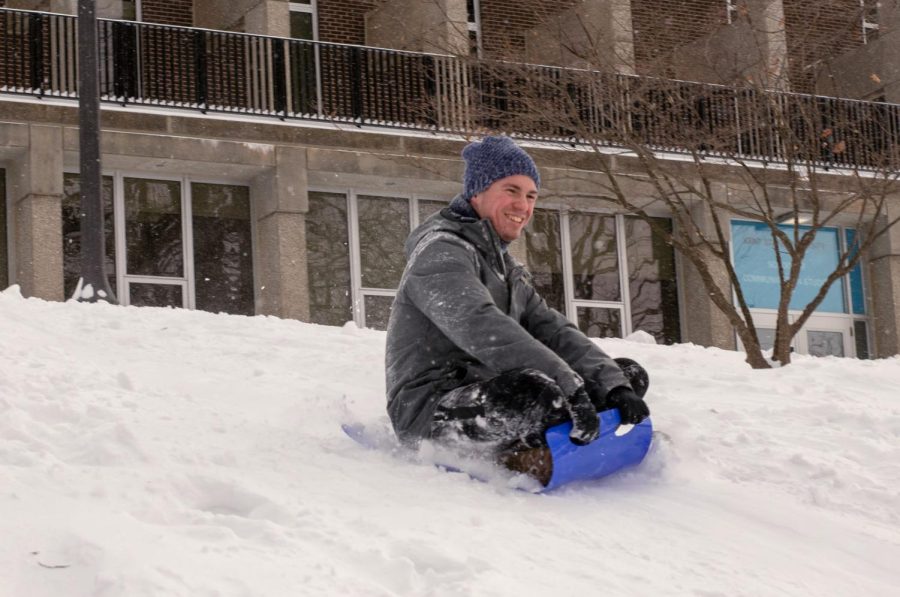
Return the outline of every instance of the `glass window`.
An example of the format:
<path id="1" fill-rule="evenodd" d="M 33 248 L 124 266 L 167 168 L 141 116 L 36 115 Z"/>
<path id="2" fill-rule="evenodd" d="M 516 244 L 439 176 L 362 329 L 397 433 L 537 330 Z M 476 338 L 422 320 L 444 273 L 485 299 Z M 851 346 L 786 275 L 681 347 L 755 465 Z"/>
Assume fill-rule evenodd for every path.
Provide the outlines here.
<path id="1" fill-rule="evenodd" d="M 550 306 L 560 312 L 565 314 L 565 298 L 563 264 L 560 233 L 559 213 L 551 210 L 535 210 L 531 221 L 525 233 L 527 268 L 532 275 L 534 287 Z"/>
<path id="2" fill-rule="evenodd" d="M 614 217 L 582 213 L 573 213 L 569 219 L 574 289 L 574 299 L 581 300 L 616 301 L 621 300 L 617 249 Z"/>
<path id="3" fill-rule="evenodd" d="M 576 310 L 579 329 L 589 337 L 603 338 L 622 337 L 621 316 L 621 311 L 617 309 L 578 307 Z"/>
<path id="4" fill-rule="evenodd" d="M 735 268 L 749 306 L 754 308 L 778 309 L 780 283 L 771 232 L 766 224 L 757 222 L 744 222 L 734 221 L 732 225 L 732 243 Z M 807 252 L 790 306 L 791 310 L 801 310 L 815 297 L 825 279 L 837 266 L 840 248 L 838 230 L 834 228 L 820 229 Z M 847 313 L 847 306 L 843 284 L 837 283 L 831 286 L 818 311 L 824 312 Z M 782 249 L 782 262 L 786 273 L 790 265 L 790 256 Z M 780 227 L 789 235 L 793 234 L 793 225 L 784 225 Z M 800 234 L 805 233 L 810 227 L 800 226 Z"/>
<path id="5" fill-rule="evenodd" d="M 5 289 L 9 284 L 8 270 L 9 272 L 8 249 L 7 222 L 6 174 L 5 169 L 0 168 L 0 290 Z"/>
<path id="6" fill-rule="evenodd" d="M 386 330 L 394 298 L 390 296 L 365 295 L 364 299 L 365 317 L 365 327 L 380 330 Z"/>
<path id="7" fill-rule="evenodd" d="M 624 218 L 628 271 L 632 330 L 643 330 L 653 335 L 659 343 L 670 344 L 680 342 L 680 325 L 674 251 L 661 236 L 655 234 L 648 223 L 636 217 Z M 671 232 L 671 220 L 658 217 L 656 222 Z"/>
<path id="8" fill-rule="evenodd" d="M 849 275 L 850 290 L 852 313 L 856 315 L 864 315 L 866 311 L 865 299 L 863 287 L 862 270 L 862 266 L 860 261 L 851 271 Z M 854 246 L 855 238 L 855 230 L 846 229 L 846 241 L 847 247 L 851 249 L 850 254 L 851 259 L 858 252 Z"/>
<path id="9" fill-rule="evenodd" d="M 295 39 L 310 40 L 314 40 L 313 21 L 313 15 L 310 13 L 295 11 L 290 11 L 290 37 Z"/>
<path id="10" fill-rule="evenodd" d="M 868 342 L 868 333 L 866 321 L 856 320 L 854 322 L 854 334 L 856 354 L 857 358 L 862 359 L 869 359 L 870 357 Z"/>
<path id="11" fill-rule="evenodd" d="M 290 37 L 295 39 L 312 40 L 316 39 L 315 22 L 315 12 L 316 8 L 313 0 L 289 1 L 290 19 Z"/>
<path id="12" fill-rule="evenodd" d="M 80 175 L 66 172 L 63 176 L 62 221 L 64 292 L 64 297 L 72 297 L 81 274 L 81 208 Z M 113 178 L 105 175 L 102 179 L 102 190 L 104 209 L 104 225 L 106 256 L 105 267 L 110 288 L 116 293 L 115 247 L 113 205 Z"/>
<path id="13" fill-rule="evenodd" d="M 254 309 L 250 200 L 248 187 L 218 184 L 191 183 L 191 192 L 195 297 L 195 308 L 207 311 L 233 314 L 254 315 Z"/>
<path id="14" fill-rule="evenodd" d="M 166 307 L 184 307 L 184 295 L 182 286 L 174 284 L 157 284 L 132 282 L 128 284 L 129 290 L 129 304 L 133 306 Z"/>
<path id="15" fill-rule="evenodd" d="M 842 332 L 830 331 L 823 331 L 809 330 L 807 333 L 808 353 L 813 356 L 833 356 L 844 357 L 843 336 Z"/>
<path id="16" fill-rule="evenodd" d="M 760 346 L 762 350 L 768 350 L 773 349 L 776 329 L 771 328 L 757 328 L 756 331 Z"/>
<path id="17" fill-rule="evenodd" d="M 358 223 L 360 246 L 361 286 L 367 288 L 394 289 L 398 287 L 405 265 L 404 243 L 410 232 L 409 209 L 409 201 L 404 199 L 364 196 L 359 196 L 357 204 L 358 208 Z"/>
<path id="18" fill-rule="evenodd" d="M 347 197 L 341 194 L 309 192 L 309 210 L 306 217 L 306 237 L 308 274 L 310 297 L 310 317 L 312 322 L 327 325 L 340 325 L 353 320 L 351 297 L 351 279 L 347 205 Z"/>
<path id="19" fill-rule="evenodd" d="M 122 19 L 135 21 L 138 20 L 139 4 L 140 0 L 122 0 Z"/>
<path id="20" fill-rule="evenodd" d="M 181 183 L 176 181 L 130 178 L 124 179 L 124 199 L 126 238 L 126 274 L 133 275 L 160 276 L 181 278 L 184 274 L 181 198 Z"/>
<path id="21" fill-rule="evenodd" d="M 424 222 L 430 217 L 436 213 L 440 212 L 445 207 L 447 207 L 447 202 L 423 200 L 418 200 L 418 212 L 419 224 Z"/>

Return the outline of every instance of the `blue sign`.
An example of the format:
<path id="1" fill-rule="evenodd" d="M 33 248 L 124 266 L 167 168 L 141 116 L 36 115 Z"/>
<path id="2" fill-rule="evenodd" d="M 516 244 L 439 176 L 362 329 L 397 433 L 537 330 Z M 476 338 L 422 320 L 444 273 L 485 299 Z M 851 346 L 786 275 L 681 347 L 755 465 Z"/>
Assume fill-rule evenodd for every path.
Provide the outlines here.
<path id="1" fill-rule="evenodd" d="M 732 221 L 732 241 L 734 265 L 746 301 L 751 308 L 777 309 L 780 295 L 780 280 L 772 235 L 766 224 L 756 222 Z M 798 281 L 789 306 L 789 310 L 801 310 L 813 300 L 828 276 L 837 266 L 840 253 L 840 240 L 837 228 L 824 228 L 817 232 L 815 239 L 807 250 Z M 847 305 L 843 285 L 840 280 L 832 284 L 825 298 L 818 308 L 817 312 L 847 313 Z M 780 242 L 779 247 L 785 279 L 789 276 L 792 259 Z M 793 225 L 780 225 L 780 229 L 788 235 L 793 235 Z M 812 227 L 799 225 L 799 234 L 804 234 Z"/>

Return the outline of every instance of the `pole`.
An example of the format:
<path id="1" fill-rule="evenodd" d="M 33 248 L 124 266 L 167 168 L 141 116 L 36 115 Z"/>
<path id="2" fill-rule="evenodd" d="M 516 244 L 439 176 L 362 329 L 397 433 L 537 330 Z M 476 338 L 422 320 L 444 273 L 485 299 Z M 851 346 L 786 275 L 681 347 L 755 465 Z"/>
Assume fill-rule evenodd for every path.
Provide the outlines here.
<path id="1" fill-rule="evenodd" d="M 75 299 L 86 302 L 104 301 L 116 303 L 115 295 L 109 285 L 105 270 L 104 210 L 101 184 L 100 145 L 99 121 L 100 117 L 98 76 L 99 70 L 96 10 L 94 0 L 78 0 L 78 65 L 80 164 L 81 207 L 80 211 L 81 245 L 81 277 Z"/>

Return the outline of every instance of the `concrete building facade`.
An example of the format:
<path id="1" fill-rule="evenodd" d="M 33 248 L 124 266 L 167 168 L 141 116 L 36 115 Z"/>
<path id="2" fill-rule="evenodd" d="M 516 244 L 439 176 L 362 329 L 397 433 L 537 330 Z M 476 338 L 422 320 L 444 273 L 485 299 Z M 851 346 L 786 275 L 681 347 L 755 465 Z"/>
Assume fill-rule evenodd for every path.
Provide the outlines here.
<path id="1" fill-rule="evenodd" d="M 474 126 L 462 106 L 475 83 L 446 56 L 500 59 L 648 77 L 659 76 L 724 85 L 754 79 L 767 88 L 894 103 L 900 74 L 891 71 L 900 43 L 894 30 L 894 3 L 835 3 L 832 11 L 818 3 L 777 0 L 666 2 L 651 0 L 572 0 L 550 3 L 497 0 L 176 0 L 114 0 L 98 3 L 114 63 L 105 79 L 101 143 L 110 281 L 121 304 L 180 307 L 248 315 L 271 315 L 331 325 L 349 322 L 383 329 L 403 265 L 402 243 L 409 230 L 459 192 L 462 166 L 459 154 L 466 141 L 488 131 L 516 135 L 514 128 Z M 710 301 L 696 270 L 640 220 L 599 201 L 596 182 L 602 178 L 571 145 L 525 139 L 546 180 L 542 202 L 528 233 L 510 249 L 527 263 L 546 299 L 592 336 L 622 336 L 643 329 L 662 342 L 689 342 L 732 349 L 740 346 L 730 322 Z M 66 58 L 33 61 L 34 54 L 61 57 L 77 2 L 66 0 L 0 0 L 4 54 L 0 55 L 0 285 L 18 284 L 24 295 L 59 301 L 72 294 L 79 267 L 78 105 Z M 797 345 L 798 352 L 866 357 L 900 354 L 900 227 L 882 236 L 857 271 L 840 282 L 836 309 L 820 313 Z M 839 223 L 833 227 L 833 242 L 844 246 L 853 226 Z M 737 219 L 728 230 L 752 241 L 753 231 Z M 726 175 L 714 192 L 728 203 L 732 191 Z M 403 74 L 382 89 L 365 85 L 393 73 Z M 350 81 L 364 82 L 346 97 L 335 94 Z M 319 44 L 281 45 L 285 39 L 308 39 Z M 661 208 L 654 216 L 674 227 L 670 214 Z M 421 107 L 423 92 L 434 102 Z"/>

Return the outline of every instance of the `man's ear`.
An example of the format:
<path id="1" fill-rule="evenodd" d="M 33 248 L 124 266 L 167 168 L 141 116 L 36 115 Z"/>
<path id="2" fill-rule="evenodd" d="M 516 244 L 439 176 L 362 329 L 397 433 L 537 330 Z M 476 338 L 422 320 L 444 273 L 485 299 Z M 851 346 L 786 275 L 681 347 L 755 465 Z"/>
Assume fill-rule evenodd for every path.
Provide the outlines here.
<path id="1" fill-rule="evenodd" d="M 470 200 L 470 204 L 477 214 L 482 217 L 480 209 L 481 205 L 481 193 L 473 195 Z"/>

